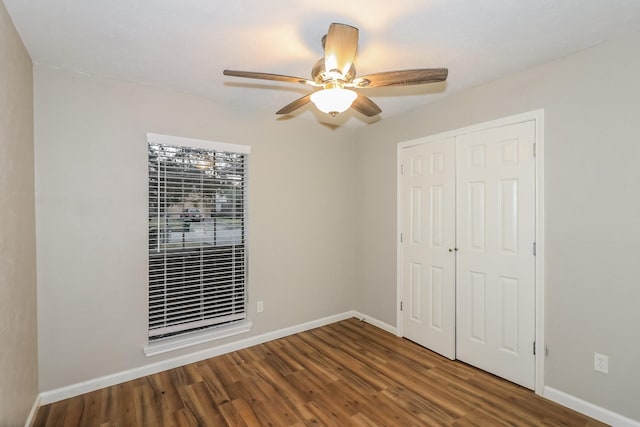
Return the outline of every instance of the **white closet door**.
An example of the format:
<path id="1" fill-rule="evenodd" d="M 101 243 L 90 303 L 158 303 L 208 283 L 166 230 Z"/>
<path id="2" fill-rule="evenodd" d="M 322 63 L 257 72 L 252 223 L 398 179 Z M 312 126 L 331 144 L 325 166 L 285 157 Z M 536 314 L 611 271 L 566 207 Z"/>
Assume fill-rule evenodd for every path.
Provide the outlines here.
<path id="1" fill-rule="evenodd" d="M 535 123 L 531 121 L 467 134 L 456 138 L 457 164 L 457 329 L 457 358 L 470 364 L 529 388 L 534 389 L 535 285 L 535 262 L 533 251 L 535 232 L 535 201 L 533 144 L 535 140 Z"/>
<path id="2" fill-rule="evenodd" d="M 402 149 L 403 176 L 402 181 L 403 218 L 402 269 L 403 303 L 402 312 L 403 336 L 451 359 L 455 358 L 455 255 L 453 251 L 455 234 L 455 139 L 448 138 L 442 140 Z"/>

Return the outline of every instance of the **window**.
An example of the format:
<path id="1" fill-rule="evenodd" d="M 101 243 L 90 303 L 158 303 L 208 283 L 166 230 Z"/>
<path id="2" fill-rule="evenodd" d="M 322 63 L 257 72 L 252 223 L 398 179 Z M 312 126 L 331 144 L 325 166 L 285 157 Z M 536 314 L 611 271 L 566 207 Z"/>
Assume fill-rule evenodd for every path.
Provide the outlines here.
<path id="1" fill-rule="evenodd" d="M 149 341 L 246 320 L 247 291 L 246 212 L 246 169 L 249 147 L 157 135 L 148 133 L 149 207 Z"/>

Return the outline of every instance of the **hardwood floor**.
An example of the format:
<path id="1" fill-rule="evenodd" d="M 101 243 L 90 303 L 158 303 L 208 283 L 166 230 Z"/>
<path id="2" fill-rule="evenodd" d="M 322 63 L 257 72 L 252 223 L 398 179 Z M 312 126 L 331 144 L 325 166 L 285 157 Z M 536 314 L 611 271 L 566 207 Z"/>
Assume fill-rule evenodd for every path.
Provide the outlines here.
<path id="1" fill-rule="evenodd" d="M 409 341 L 397 337 L 356 319 L 344 321 L 239 351 L 142 378 L 41 407 L 37 414 L 34 426 L 358 426 L 597 426 L 603 424 L 541 398 L 530 391 L 459 362 L 452 362 Z"/>

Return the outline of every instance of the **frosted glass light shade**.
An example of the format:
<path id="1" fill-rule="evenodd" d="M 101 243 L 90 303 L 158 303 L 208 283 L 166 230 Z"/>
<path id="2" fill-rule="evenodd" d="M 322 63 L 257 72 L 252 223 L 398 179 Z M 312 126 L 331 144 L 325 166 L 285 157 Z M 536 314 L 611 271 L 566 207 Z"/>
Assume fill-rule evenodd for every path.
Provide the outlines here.
<path id="1" fill-rule="evenodd" d="M 330 89 L 324 89 L 311 94 L 311 100 L 321 112 L 331 114 L 337 114 L 346 111 L 357 97 L 357 93 L 348 89 L 332 88 Z"/>

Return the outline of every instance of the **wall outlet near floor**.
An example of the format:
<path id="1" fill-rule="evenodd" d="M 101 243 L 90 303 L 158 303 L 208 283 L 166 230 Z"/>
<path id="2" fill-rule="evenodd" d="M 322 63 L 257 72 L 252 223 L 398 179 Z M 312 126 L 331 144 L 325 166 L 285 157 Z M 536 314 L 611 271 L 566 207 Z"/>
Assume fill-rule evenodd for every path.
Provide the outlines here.
<path id="1" fill-rule="evenodd" d="M 595 370 L 603 373 L 608 374 L 608 356 L 602 354 L 596 353 L 594 353 L 594 368 Z"/>
<path id="2" fill-rule="evenodd" d="M 263 301 L 258 301 L 257 304 L 257 312 L 260 313 L 264 311 L 264 306 Z"/>

